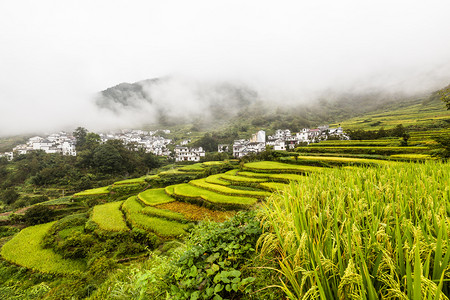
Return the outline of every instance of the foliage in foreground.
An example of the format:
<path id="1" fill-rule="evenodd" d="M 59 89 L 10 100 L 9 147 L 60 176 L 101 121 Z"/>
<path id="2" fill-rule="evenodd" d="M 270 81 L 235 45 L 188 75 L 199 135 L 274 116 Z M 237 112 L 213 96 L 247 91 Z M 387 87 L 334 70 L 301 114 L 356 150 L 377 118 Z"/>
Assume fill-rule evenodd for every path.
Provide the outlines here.
<path id="1" fill-rule="evenodd" d="M 270 198 L 263 213 L 263 223 L 267 225 L 260 241 L 261 255 L 268 255 L 274 252 L 278 255 L 278 270 L 282 277 L 279 286 L 290 299 L 448 299 L 450 292 L 449 282 L 450 278 L 450 188 L 446 183 L 450 182 L 450 164 L 428 162 L 423 164 L 392 165 L 388 167 L 330 170 L 321 174 L 311 174 L 300 184 L 292 184 L 288 192 Z"/>
<path id="2" fill-rule="evenodd" d="M 171 294 L 174 299 L 220 299 L 225 298 L 229 299 L 248 292 L 252 289 L 248 285 L 256 279 L 252 277 L 245 277 L 240 270 L 255 252 L 254 246 L 261 233 L 259 222 L 254 216 L 255 212 L 239 213 L 231 219 L 222 223 L 203 223 L 195 229 L 189 241 L 191 247 L 181 257 L 178 263 L 179 268 L 175 275 L 176 283 L 171 286 Z"/>

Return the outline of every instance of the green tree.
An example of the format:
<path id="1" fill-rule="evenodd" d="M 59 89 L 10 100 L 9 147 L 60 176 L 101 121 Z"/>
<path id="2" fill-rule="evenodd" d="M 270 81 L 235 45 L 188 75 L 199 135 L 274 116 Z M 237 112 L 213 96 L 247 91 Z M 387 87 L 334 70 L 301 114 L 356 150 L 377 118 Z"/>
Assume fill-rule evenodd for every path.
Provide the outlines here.
<path id="1" fill-rule="evenodd" d="M 79 149 L 83 148 L 86 142 L 86 136 L 88 132 L 87 129 L 86 129 L 82 127 L 78 127 L 73 133 L 73 135 L 76 139 L 76 148 Z"/>
<path id="2" fill-rule="evenodd" d="M 48 206 L 42 205 L 35 205 L 27 210 L 24 216 L 24 220 L 26 224 L 31 225 L 41 224 L 46 223 L 51 221 L 54 215 L 54 211 L 50 208 Z"/>
<path id="3" fill-rule="evenodd" d="M 439 95 L 441 100 L 446 104 L 447 110 L 450 110 L 450 85 L 445 88 L 439 91 Z"/>
<path id="4" fill-rule="evenodd" d="M 439 135 L 441 136 L 436 136 L 433 138 L 436 142 L 438 144 L 434 146 L 435 149 L 433 154 L 436 156 L 440 157 L 444 160 L 448 160 L 450 157 L 450 136 L 448 135 Z"/>
<path id="5" fill-rule="evenodd" d="M 100 172 L 107 174 L 113 174 L 120 173 L 124 168 L 124 161 L 118 150 L 115 147 L 108 143 L 100 145 L 96 148 L 93 154 L 93 163 L 95 167 L 97 167 Z"/>
<path id="6" fill-rule="evenodd" d="M 406 129 L 402 126 L 404 125 L 400 124 L 396 126 L 392 131 L 392 136 L 399 137 L 403 137 L 406 133 L 407 135 Z"/>
<path id="7" fill-rule="evenodd" d="M 4 201 L 2 202 L 9 205 L 10 205 L 14 203 L 19 197 L 20 196 L 14 188 L 9 188 L 5 190 L 0 194 L 0 200 Z"/>

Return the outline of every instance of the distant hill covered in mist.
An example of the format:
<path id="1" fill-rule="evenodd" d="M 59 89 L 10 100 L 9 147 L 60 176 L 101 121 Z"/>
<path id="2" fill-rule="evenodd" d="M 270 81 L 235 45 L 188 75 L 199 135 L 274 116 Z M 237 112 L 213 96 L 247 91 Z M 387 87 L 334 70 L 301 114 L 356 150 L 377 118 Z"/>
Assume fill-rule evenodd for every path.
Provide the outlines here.
<path id="1" fill-rule="evenodd" d="M 99 108 L 111 111 L 119 115 L 124 112 L 131 111 L 148 114 L 150 123 L 166 126 L 184 124 L 194 124 L 196 129 L 204 131 L 233 126 L 243 130 L 257 128 L 269 130 L 277 128 L 288 128 L 294 131 L 304 127 L 312 127 L 328 123 L 338 123 L 353 118 L 380 111 L 394 110 L 419 104 L 423 106 L 432 105 L 438 110 L 441 104 L 436 93 L 409 96 L 401 93 L 390 93 L 382 91 L 373 91 L 365 93 L 348 93 L 325 92 L 315 100 L 306 103 L 299 98 L 299 102 L 291 101 L 287 104 L 283 101 L 272 101 L 259 93 L 259 91 L 241 83 L 224 82 L 214 83 L 195 82 L 177 78 L 168 77 L 162 78 L 145 80 L 134 83 L 122 83 L 100 92 L 96 100 L 96 104 Z M 446 111 L 443 103 L 442 110 Z"/>

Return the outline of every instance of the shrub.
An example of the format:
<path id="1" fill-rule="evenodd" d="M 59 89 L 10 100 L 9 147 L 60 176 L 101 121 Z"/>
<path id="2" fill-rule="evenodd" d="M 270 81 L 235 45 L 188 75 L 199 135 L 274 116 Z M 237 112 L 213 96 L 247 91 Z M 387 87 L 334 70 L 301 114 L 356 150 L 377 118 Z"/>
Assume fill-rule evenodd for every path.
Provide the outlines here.
<path id="1" fill-rule="evenodd" d="M 248 213 L 239 213 L 231 219 L 222 223 L 204 223 L 194 230 L 189 241 L 191 248 L 182 255 L 178 262 L 179 268 L 175 275 L 176 282 L 171 288 L 171 296 L 177 299 L 222 299 L 235 299 L 251 291 L 250 283 L 255 279 L 251 277 L 245 277 L 240 269 L 244 265 L 245 261 L 255 253 L 254 246 L 261 232 L 259 222 L 255 217 L 254 212 Z"/>
<path id="2" fill-rule="evenodd" d="M 50 208 L 48 206 L 40 205 L 35 205 L 27 210 L 24 215 L 24 220 L 26 224 L 30 225 L 34 225 L 46 223 L 51 221 L 54 215 L 54 211 Z"/>

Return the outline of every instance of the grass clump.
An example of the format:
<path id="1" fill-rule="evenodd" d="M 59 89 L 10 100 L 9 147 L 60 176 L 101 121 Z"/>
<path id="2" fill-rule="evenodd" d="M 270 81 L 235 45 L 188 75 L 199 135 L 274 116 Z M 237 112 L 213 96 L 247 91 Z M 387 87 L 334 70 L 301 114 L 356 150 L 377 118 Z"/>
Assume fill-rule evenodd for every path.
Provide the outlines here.
<path id="1" fill-rule="evenodd" d="M 281 278 L 278 285 L 290 299 L 301 299 L 312 295 L 319 299 L 449 299 L 450 287 L 447 283 L 450 279 L 449 267 L 450 257 L 450 189 L 446 183 L 450 182 L 450 164 L 431 162 L 421 164 L 405 164 L 347 169 L 330 169 L 322 173 L 307 175 L 301 183 L 292 183 L 286 192 L 269 198 L 262 214 L 265 232 L 259 243 L 262 257 L 275 253 Z"/>
<path id="2" fill-rule="evenodd" d="M 121 204 L 122 206 L 123 201 L 119 201 L 117 202 L 113 202 L 101 205 L 98 205 L 93 208 L 92 217 L 92 221 L 96 223 L 102 230 L 118 232 L 125 231 L 129 230 L 125 222 L 124 217 L 120 210 Z"/>
<path id="3" fill-rule="evenodd" d="M 147 190 L 143 192 L 138 194 L 138 198 L 146 205 L 153 206 L 174 201 L 174 199 L 170 197 L 166 191 L 168 188 L 169 190 L 172 188 L 166 187 L 166 189 L 162 188 L 154 189 Z"/>
<path id="4" fill-rule="evenodd" d="M 4 259 L 10 262 L 38 272 L 58 274 L 75 274 L 84 271 L 86 268 L 86 264 L 82 261 L 77 260 L 63 259 L 62 256 L 57 254 L 50 249 L 44 249 L 41 245 L 43 239 L 45 235 L 55 222 L 42 224 L 25 228 L 12 239 L 3 246 L 1 250 L 1 254 Z"/>

